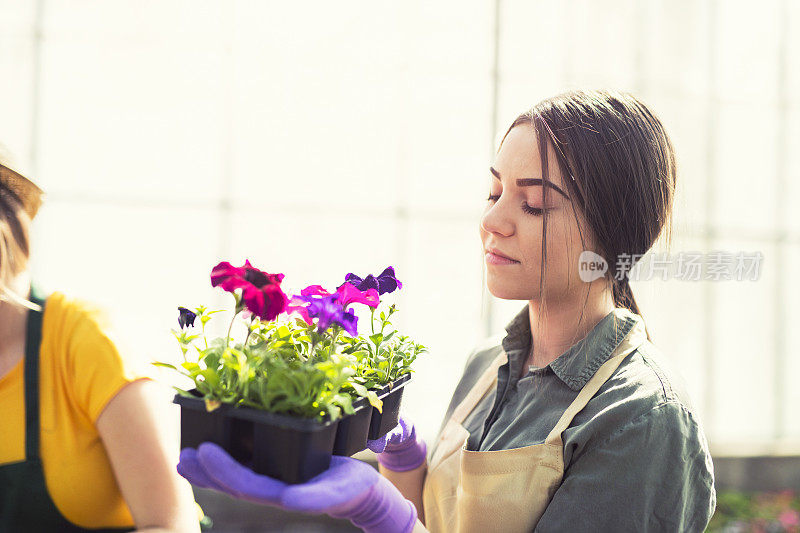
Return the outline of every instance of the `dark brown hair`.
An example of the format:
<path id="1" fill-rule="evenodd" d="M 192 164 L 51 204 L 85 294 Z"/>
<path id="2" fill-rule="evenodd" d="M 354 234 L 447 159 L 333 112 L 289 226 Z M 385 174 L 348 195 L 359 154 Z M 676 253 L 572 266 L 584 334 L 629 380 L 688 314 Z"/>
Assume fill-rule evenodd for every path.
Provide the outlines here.
<path id="1" fill-rule="evenodd" d="M 30 254 L 30 237 L 31 213 L 35 212 L 41 202 L 42 192 L 39 188 L 18 175 L 7 166 L 9 157 L 4 147 L 0 144 L 0 296 L 5 295 L 7 291 L 6 283 L 27 268 Z M 27 301 L 27 294 L 17 295 L 22 303 Z M 26 187 L 19 188 L 20 183 L 30 185 Z"/>
<path id="2" fill-rule="evenodd" d="M 29 230 L 30 220 L 19 199 L 7 188 L 0 184 L 0 293 L 4 289 L 6 281 L 20 273 L 26 268 L 30 252 Z"/>
<path id="3" fill-rule="evenodd" d="M 543 180 L 548 181 L 548 144 L 552 147 L 577 220 L 577 208 L 593 233 L 598 253 L 608 262 L 609 269 L 606 275 L 612 285 L 614 304 L 641 315 L 627 278 L 628 273 L 639 257 L 647 252 L 664 231 L 669 247 L 672 238 L 671 217 L 676 180 L 676 163 L 672 144 L 661 122 L 640 100 L 628 93 L 608 90 L 572 90 L 544 100 L 515 119 L 506 133 L 520 124 L 532 125 L 539 143 Z M 541 282 L 540 290 L 544 293 L 547 215 L 545 210 L 544 219 Z M 619 265 L 617 259 L 623 254 L 633 255 L 633 261 L 627 265 Z M 549 187 L 542 187 L 546 203 Z M 585 250 L 584 236 L 581 231 L 581 240 Z"/>

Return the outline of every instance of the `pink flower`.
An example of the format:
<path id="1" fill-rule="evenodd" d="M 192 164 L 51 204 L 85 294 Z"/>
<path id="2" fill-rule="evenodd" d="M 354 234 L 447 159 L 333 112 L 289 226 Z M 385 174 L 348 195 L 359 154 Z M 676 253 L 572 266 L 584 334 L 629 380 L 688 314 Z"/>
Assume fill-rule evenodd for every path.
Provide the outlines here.
<path id="1" fill-rule="evenodd" d="M 311 285 L 301 290 L 301 296 L 330 296 L 331 294 L 325 289 L 320 285 Z"/>
<path id="2" fill-rule="evenodd" d="M 309 312 L 309 308 L 315 297 L 327 299 L 330 304 L 334 303 L 341 307 L 343 312 L 350 303 L 362 303 L 371 307 L 376 307 L 379 303 L 379 295 L 377 290 L 371 289 L 362 292 L 349 283 L 345 283 L 337 289 L 336 293 L 331 293 L 319 285 L 311 285 L 301 290 L 301 294 L 293 296 L 286 309 L 286 313 L 297 313 L 308 324 L 312 324 L 312 316 L 318 316 L 315 311 Z M 352 313 L 344 315 L 350 321 Z"/>
<path id="3" fill-rule="evenodd" d="M 234 267 L 228 262 L 221 262 L 211 270 L 211 282 L 214 287 L 218 286 L 231 293 L 241 289 L 242 293 L 242 301 L 249 312 L 263 320 L 273 320 L 286 309 L 288 299 L 281 289 L 280 284 L 284 278 L 284 274 L 270 274 L 254 268 L 247 259 L 242 267 Z"/>
<path id="4" fill-rule="evenodd" d="M 794 527 L 800 526 L 800 514 L 795 510 L 787 510 L 780 513 L 778 517 L 778 521 L 787 529 Z"/>
<path id="5" fill-rule="evenodd" d="M 339 303 L 345 307 L 351 303 L 361 303 L 371 307 L 376 307 L 379 303 L 379 294 L 377 290 L 372 288 L 362 292 L 350 283 L 345 283 L 337 289 L 338 299 Z"/>
<path id="6" fill-rule="evenodd" d="M 299 296 L 293 296 L 286 307 L 287 314 L 296 313 L 308 324 L 312 324 L 313 320 L 309 314 L 307 308 L 308 302 L 304 299 Z"/>
<path id="7" fill-rule="evenodd" d="M 379 303 L 379 295 L 377 289 L 370 289 L 361 291 L 349 283 L 345 283 L 338 288 L 335 294 L 337 295 L 337 302 L 344 307 L 348 306 L 351 303 L 362 303 L 371 307 L 376 307 Z M 301 296 L 331 296 L 332 294 L 320 285 L 311 285 L 301 290 Z"/>

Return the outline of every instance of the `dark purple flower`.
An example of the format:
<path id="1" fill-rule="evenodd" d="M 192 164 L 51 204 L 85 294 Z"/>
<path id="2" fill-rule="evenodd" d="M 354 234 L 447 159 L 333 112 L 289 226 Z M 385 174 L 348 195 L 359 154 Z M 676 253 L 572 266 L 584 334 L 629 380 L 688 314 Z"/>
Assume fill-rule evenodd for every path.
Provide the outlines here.
<path id="1" fill-rule="evenodd" d="M 348 273 L 345 279 L 345 283 L 349 283 L 358 289 L 365 291 L 370 289 L 374 289 L 380 293 L 380 286 L 378 280 L 371 274 L 368 275 L 363 279 L 352 273 Z"/>
<path id="2" fill-rule="evenodd" d="M 184 307 L 178 307 L 179 313 L 179 325 L 182 329 L 190 326 L 194 326 L 194 322 L 196 318 L 196 314 L 190 310 Z"/>
<path id="3" fill-rule="evenodd" d="M 393 267 L 389 266 L 380 274 L 377 277 L 370 274 L 363 278 L 352 273 L 348 273 L 345 279 L 345 283 L 349 283 L 353 285 L 361 291 L 365 291 L 371 288 L 377 290 L 380 295 L 393 292 L 402 287 L 402 283 L 396 278 L 395 272 Z"/>
<path id="4" fill-rule="evenodd" d="M 222 262 L 212 269 L 211 278 L 212 287 L 219 286 L 228 292 L 232 293 L 238 289 L 242 289 L 242 301 L 247 309 L 254 315 L 264 320 L 274 320 L 280 313 L 284 311 L 288 303 L 288 299 L 281 289 L 280 284 L 284 278 L 284 274 L 269 274 L 254 267 L 246 260 L 242 267 L 233 267 L 229 262 Z"/>

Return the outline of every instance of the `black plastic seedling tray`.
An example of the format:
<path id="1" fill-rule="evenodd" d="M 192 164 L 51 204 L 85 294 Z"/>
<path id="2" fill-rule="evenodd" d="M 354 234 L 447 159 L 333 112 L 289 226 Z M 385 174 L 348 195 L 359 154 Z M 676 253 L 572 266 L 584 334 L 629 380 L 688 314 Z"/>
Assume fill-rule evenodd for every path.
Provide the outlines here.
<path id="1" fill-rule="evenodd" d="M 278 414 L 250 408 L 235 408 L 223 405 L 211 412 L 206 411 L 204 399 L 176 395 L 174 402 L 181 406 L 181 447 L 197 447 L 200 443 L 208 441 L 219 445 L 238 461 L 250 467 L 254 472 L 272 477 L 288 483 L 299 483 L 307 481 L 329 467 L 339 420 L 324 422 Z"/>
<path id="2" fill-rule="evenodd" d="M 336 435 L 333 451 L 334 455 L 350 456 L 367 448 L 367 441 L 374 408 L 366 398 L 359 398 L 353 402 L 355 413 L 348 415 L 343 415 L 339 422 Z"/>
<path id="3" fill-rule="evenodd" d="M 223 404 L 212 412 L 206 410 L 205 402 L 194 390 L 188 391 L 198 397 L 175 396 L 173 402 L 181 406 L 181 448 L 195 448 L 204 442 L 212 442 L 222 447 L 235 459 L 257 473 L 290 483 L 305 482 L 329 468 L 332 455 L 349 456 L 366 449 L 367 439 L 374 440 L 380 438 L 397 425 L 404 386 L 410 379 L 410 375 L 405 375 L 376 393 L 383 403 L 382 412 L 378 412 L 364 397 L 354 401 L 355 414 L 345 415 L 333 422 L 295 417 L 244 407 L 236 408 Z"/>
<path id="4" fill-rule="evenodd" d="M 405 384 L 410 380 L 411 374 L 406 374 L 388 385 L 382 389 L 377 394 L 383 403 L 381 413 L 377 409 L 373 409 L 368 438 L 374 440 L 381 437 L 397 426 L 399 418 L 400 405 Z"/>

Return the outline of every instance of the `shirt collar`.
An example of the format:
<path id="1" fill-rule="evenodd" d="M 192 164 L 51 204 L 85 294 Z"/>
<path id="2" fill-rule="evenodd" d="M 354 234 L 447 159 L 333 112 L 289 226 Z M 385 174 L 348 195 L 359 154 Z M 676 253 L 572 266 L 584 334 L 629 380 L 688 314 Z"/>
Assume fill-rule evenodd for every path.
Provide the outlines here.
<path id="1" fill-rule="evenodd" d="M 643 320 L 640 316 L 625 308 L 616 308 L 608 314 L 582 339 L 574 344 L 566 351 L 544 368 L 550 368 L 557 377 L 573 390 L 579 391 L 595 373 L 600 366 L 608 360 L 610 356 L 635 325 Z M 511 371 L 518 373 L 530 350 L 531 335 L 530 330 L 529 309 L 527 305 L 509 322 L 506 328 L 507 334 L 501 343 L 507 354 Z"/>

